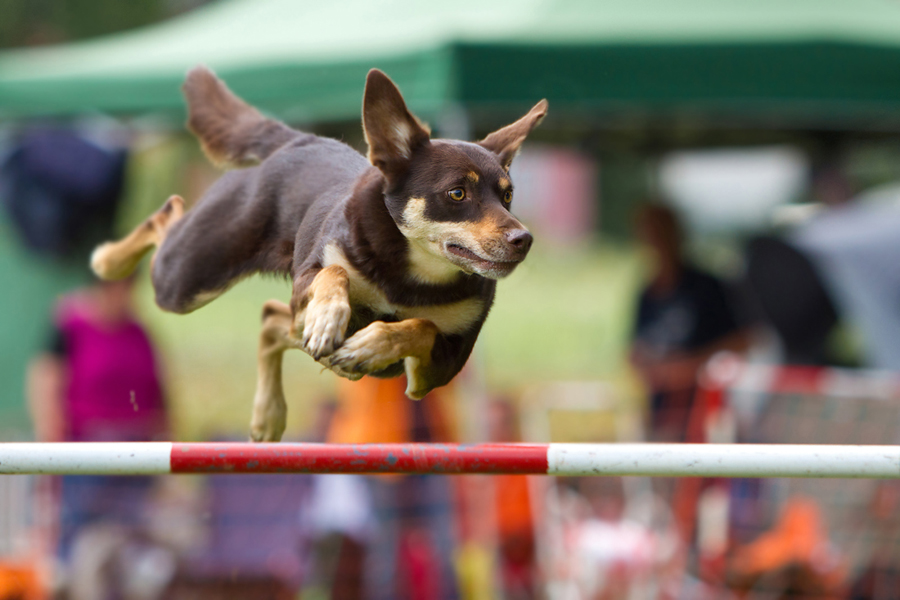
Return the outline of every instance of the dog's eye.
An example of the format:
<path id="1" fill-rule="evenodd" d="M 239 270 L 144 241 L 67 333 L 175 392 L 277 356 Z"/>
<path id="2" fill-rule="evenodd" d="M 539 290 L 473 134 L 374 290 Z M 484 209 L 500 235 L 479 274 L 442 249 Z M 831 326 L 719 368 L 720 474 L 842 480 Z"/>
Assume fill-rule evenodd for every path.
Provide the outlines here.
<path id="1" fill-rule="evenodd" d="M 503 201 L 508 204 L 511 202 L 512 198 L 512 191 L 508 190 L 506 192 L 505 190 L 503 197 Z"/>
<path id="2" fill-rule="evenodd" d="M 452 200 L 457 201 L 461 201 L 465 199 L 466 195 L 464 188 L 455 188 L 449 191 L 448 190 L 448 195 Z"/>

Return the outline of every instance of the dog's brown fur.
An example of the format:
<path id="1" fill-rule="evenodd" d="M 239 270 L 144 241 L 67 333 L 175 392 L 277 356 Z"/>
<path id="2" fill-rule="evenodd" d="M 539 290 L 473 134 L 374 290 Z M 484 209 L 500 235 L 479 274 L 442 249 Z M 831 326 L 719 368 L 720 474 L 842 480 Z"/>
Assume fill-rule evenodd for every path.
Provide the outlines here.
<path id="1" fill-rule="evenodd" d="M 523 141 L 547 111 L 543 100 L 523 118 L 476 143 L 431 139 L 429 130 L 408 111 L 398 89 L 382 72 L 373 69 L 368 76 L 363 105 L 363 126 L 369 148 L 368 160 L 342 143 L 295 130 L 267 118 L 238 98 L 210 71 L 200 66 L 189 73 L 184 89 L 189 104 L 189 125 L 211 160 L 221 165 L 256 166 L 224 174 L 190 212 L 184 213 L 181 198 L 175 196 L 125 239 L 97 247 L 91 265 L 101 278 L 114 279 L 129 275 L 143 256 L 156 247 L 151 273 L 158 306 L 171 312 L 186 313 L 205 305 L 242 278 L 258 272 L 281 273 L 293 279 L 290 305 L 272 300 L 264 306 L 258 359 L 259 373 L 250 434 L 256 440 L 279 440 L 284 430 L 286 409 L 281 382 L 282 354 L 288 348 L 300 348 L 337 374 L 349 378 L 408 375 L 407 395 L 416 399 L 453 379 L 468 357 L 493 300 L 496 279 L 508 274 L 527 256 L 532 236 L 509 212 L 512 190 L 507 169 Z"/>

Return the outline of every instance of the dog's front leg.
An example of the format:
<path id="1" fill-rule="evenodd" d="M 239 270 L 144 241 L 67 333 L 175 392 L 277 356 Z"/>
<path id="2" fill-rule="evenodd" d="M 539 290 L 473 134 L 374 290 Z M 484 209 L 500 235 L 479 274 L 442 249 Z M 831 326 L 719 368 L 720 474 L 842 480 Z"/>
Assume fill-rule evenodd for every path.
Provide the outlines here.
<path id="1" fill-rule="evenodd" d="M 335 367 L 348 372 L 360 374 L 375 373 L 403 360 L 408 382 L 406 393 L 410 398 L 420 399 L 439 384 L 434 382 L 429 375 L 432 361 L 432 351 L 440 330 L 429 320 L 414 318 L 394 323 L 376 321 L 356 333 L 328 358 L 328 362 Z"/>
<path id="2" fill-rule="evenodd" d="M 351 314 L 349 299 L 349 278 L 346 271 L 338 265 L 333 265 L 320 270 L 310 270 L 295 279 L 291 303 L 293 318 L 290 334 L 301 343 L 301 348 L 318 361 L 331 354 L 343 343 Z"/>

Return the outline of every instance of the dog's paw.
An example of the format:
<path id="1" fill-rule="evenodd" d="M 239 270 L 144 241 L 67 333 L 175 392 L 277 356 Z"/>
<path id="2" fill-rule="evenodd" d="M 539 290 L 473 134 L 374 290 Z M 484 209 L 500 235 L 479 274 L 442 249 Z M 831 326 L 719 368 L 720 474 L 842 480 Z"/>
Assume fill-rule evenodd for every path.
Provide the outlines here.
<path id="1" fill-rule="evenodd" d="M 251 432 L 250 436 L 252 442 L 279 442 L 286 428 L 286 417 L 287 411 L 285 402 L 255 402 L 250 426 Z"/>
<path id="2" fill-rule="evenodd" d="M 305 311 L 301 342 L 303 349 L 317 361 L 331 354 L 342 344 L 351 315 L 351 309 L 349 303 L 342 299 L 331 299 L 320 301 L 312 300 Z"/>
<path id="3" fill-rule="evenodd" d="M 401 348 L 389 325 L 383 322 L 377 321 L 358 332 L 345 341 L 329 358 L 332 369 L 337 368 L 348 373 L 359 374 L 366 374 L 382 370 L 402 359 Z"/>
<path id="4" fill-rule="evenodd" d="M 322 357 L 318 362 L 325 367 L 337 375 L 341 377 L 352 381 L 356 381 L 362 378 L 366 374 L 359 372 L 348 371 L 332 363 L 332 359 L 333 355 L 330 356 Z"/>

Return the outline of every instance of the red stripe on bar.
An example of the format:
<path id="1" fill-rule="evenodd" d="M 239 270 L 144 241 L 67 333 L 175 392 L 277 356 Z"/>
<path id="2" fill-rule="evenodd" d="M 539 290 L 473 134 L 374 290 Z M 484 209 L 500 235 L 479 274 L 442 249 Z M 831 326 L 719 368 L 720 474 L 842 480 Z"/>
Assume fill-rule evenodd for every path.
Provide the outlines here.
<path id="1" fill-rule="evenodd" d="M 366 444 L 362 445 L 295 443 L 174 443 L 171 457 L 171 473 L 341 473 L 530 474 L 547 474 L 549 445 L 507 444 L 446 445 L 442 444 Z"/>

